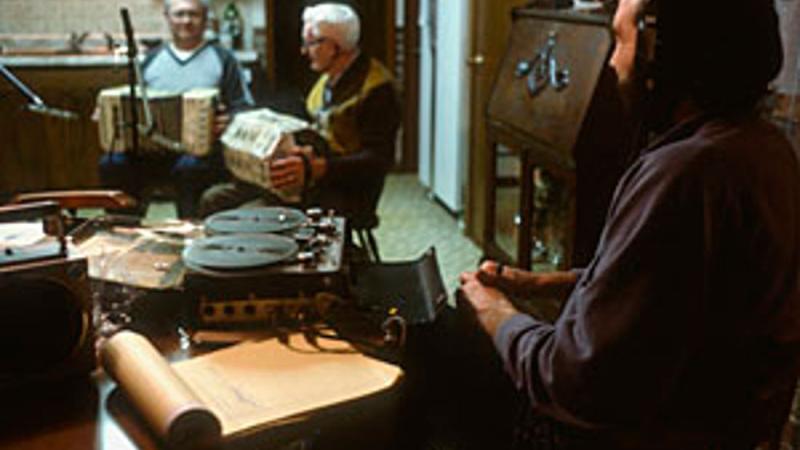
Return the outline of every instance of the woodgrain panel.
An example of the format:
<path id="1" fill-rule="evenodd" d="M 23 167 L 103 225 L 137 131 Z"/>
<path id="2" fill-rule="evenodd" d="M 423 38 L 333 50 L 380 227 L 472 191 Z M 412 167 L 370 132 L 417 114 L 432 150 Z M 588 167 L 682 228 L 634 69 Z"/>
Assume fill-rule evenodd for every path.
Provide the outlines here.
<path id="1" fill-rule="evenodd" d="M 79 115 L 79 119 L 70 121 L 32 113 L 24 109 L 26 100 L 8 84 L 0 86 L 0 141 L 0 193 L 24 192 L 37 190 L 93 187 L 98 186 L 97 162 L 101 152 L 98 141 L 96 125 L 91 119 L 97 92 L 103 88 L 124 83 L 126 79 L 124 70 L 108 68 L 30 69 L 16 68 L 14 74 L 33 89 L 50 106 L 75 112 Z"/>

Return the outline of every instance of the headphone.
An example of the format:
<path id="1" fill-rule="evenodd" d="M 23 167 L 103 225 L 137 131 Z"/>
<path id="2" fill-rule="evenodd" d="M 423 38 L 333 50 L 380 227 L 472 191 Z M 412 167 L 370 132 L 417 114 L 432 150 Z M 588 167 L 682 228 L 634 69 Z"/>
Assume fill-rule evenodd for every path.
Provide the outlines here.
<path id="1" fill-rule="evenodd" d="M 642 19 L 648 29 L 652 26 L 654 37 L 652 41 L 652 56 L 644 68 L 644 74 L 647 80 L 652 125 L 657 129 L 670 125 L 669 115 L 680 100 L 691 99 L 701 110 L 722 115 L 745 113 L 753 110 L 760 99 L 766 93 L 769 81 L 777 75 L 783 55 L 781 49 L 777 15 L 771 0 L 743 0 L 720 14 L 720 5 L 725 6 L 725 0 L 695 2 L 691 0 L 644 0 Z"/>

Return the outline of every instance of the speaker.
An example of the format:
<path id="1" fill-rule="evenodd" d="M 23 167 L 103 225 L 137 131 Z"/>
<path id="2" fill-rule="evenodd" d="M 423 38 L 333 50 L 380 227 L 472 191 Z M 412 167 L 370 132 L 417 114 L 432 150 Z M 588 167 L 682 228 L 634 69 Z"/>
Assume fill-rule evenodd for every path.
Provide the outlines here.
<path id="1" fill-rule="evenodd" d="M 54 381 L 71 376 L 88 374 L 95 368 L 94 333 L 92 321 L 92 307 L 86 258 L 59 257 L 0 267 L 0 346 L 0 389 L 41 382 Z"/>

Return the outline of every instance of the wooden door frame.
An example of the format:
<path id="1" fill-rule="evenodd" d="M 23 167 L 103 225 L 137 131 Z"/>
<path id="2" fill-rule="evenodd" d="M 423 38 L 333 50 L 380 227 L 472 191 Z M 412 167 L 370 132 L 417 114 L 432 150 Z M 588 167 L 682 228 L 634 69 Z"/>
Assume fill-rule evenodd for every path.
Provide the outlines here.
<path id="1" fill-rule="evenodd" d="M 387 4 L 386 7 L 386 13 L 384 18 L 386 34 L 385 40 L 386 44 L 386 62 L 388 67 L 392 70 L 396 67 L 397 63 L 396 46 L 396 19 L 395 15 L 396 9 L 396 0 L 385 0 Z"/>
<path id="2" fill-rule="evenodd" d="M 270 24 L 270 21 L 275 17 L 275 0 L 264 0 L 267 23 L 266 30 L 266 47 L 264 50 L 266 57 L 266 75 L 270 88 L 274 88 L 277 76 L 276 71 L 275 27 Z"/>
<path id="3" fill-rule="evenodd" d="M 472 37 L 470 57 L 471 62 L 470 93 L 482 96 L 472 100 L 471 127 L 466 185 L 464 218 L 466 235 L 479 245 L 484 245 L 487 228 L 486 211 L 493 206 L 486 199 L 486 190 L 489 189 L 494 163 L 487 161 L 493 154 L 486 124 L 486 114 L 489 100 L 511 28 L 511 13 L 513 8 L 524 5 L 526 0 L 470 0 Z M 489 42 L 484 40 L 489 34 L 506 35 L 502 42 Z M 485 8 L 492 8 L 493 14 L 503 14 L 501 20 L 495 15 L 492 20 L 487 19 L 484 14 Z M 479 54 L 481 58 L 478 63 L 473 58 Z M 491 27 L 491 31 L 485 27 Z"/>
<path id="4" fill-rule="evenodd" d="M 416 172 L 419 164 L 419 123 L 420 69 L 420 35 L 418 23 L 420 0 L 405 0 L 404 11 L 404 25 L 403 94 L 404 99 L 403 108 L 403 140 L 401 161 L 398 169 L 405 172 Z"/>

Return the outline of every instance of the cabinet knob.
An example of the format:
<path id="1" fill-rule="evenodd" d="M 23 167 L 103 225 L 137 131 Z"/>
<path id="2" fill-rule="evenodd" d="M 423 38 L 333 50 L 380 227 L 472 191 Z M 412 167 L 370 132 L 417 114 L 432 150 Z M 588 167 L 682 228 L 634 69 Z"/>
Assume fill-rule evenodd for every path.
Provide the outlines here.
<path id="1" fill-rule="evenodd" d="M 478 53 L 468 58 L 467 59 L 467 64 L 473 66 L 480 66 L 484 64 L 485 62 L 485 58 L 483 54 Z"/>

